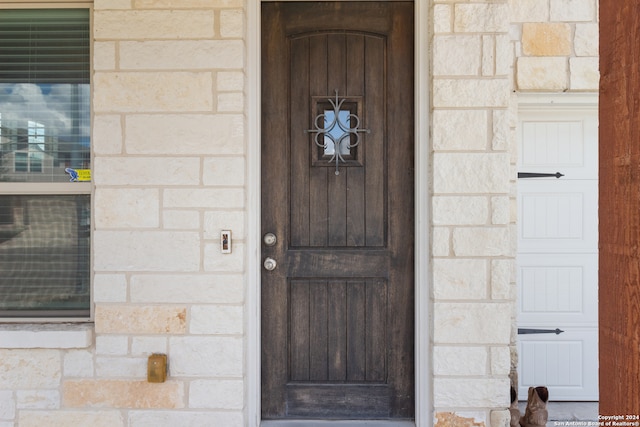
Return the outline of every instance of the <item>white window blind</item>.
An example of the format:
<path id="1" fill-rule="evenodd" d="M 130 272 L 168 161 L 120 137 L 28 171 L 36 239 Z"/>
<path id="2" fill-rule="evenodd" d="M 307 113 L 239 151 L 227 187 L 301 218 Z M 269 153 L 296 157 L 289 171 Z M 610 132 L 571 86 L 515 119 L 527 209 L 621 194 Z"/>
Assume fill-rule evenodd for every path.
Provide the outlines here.
<path id="1" fill-rule="evenodd" d="M 88 9 L 0 9 L 0 317 L 38 317 L 87 318 L 90 312 L 90 188 L 71 181 L 71 170 L 91 170 L 90 143 L 90 22 Z M 21 183 L 37 183 L 37 191 L 20 195 Z M 70 195 L 66 187 L 86 189 Z"/>

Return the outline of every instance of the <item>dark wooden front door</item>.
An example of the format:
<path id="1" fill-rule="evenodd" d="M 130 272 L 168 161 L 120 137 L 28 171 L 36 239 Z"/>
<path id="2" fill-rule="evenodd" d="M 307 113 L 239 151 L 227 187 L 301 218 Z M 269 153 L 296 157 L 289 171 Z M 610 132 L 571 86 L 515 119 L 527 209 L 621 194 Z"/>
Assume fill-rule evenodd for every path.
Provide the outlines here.
<path id="1" fill-rule="evenodd" d="M 412 419 L 414 415 L 414 227 L 413 2 L 264 2 L 262 8 L 262 232 L 275 234 L 275 244 L 262 243 L 262 260 L 273 259 L 277 264 L 273 270 L 262 269 L 262 419 Z"/>

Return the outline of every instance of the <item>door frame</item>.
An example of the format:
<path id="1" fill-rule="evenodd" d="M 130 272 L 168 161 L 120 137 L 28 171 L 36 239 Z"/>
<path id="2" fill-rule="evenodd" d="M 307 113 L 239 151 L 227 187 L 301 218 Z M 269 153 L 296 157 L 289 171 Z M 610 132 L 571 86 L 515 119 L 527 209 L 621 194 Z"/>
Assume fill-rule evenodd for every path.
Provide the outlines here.
<path id="1" fill-rule="evenodd" d="M 415 201 L 415 339 L 415 426 L 429 426 L 433 425 L 432 370 L 430 341 L 432 335 L 430 262 L 430 205 L 431 195 L 429 162 L 431 147 L 428 135 L 430 124 L 429 105 L 430 87 L 428 36 L 430 2 L 414 0 L 415 39 L 414 44 L 414 108 L 415 122 L 414 127 L 415 181 L 414 185 Z M 245 97 L 247 116 L 246 123 L 247 181 L 246 258 L 247 262 L 245 288 L 245 321 L 246 331 L 245 354 L 245 394 L 247 425 L 251 427 L 259 427 L 261 423 L 260 396 L 261 384 L 260 294 L 261 268 L 261 203 L 260 136 L 261 122 L 260 96 L 261 67 L 260 63 L 261 49 L 261 2 L 292 0 L 247 0 L 246 19 L 246 88 Z M 355 427 L 358 423 L 350 422 Z"/>

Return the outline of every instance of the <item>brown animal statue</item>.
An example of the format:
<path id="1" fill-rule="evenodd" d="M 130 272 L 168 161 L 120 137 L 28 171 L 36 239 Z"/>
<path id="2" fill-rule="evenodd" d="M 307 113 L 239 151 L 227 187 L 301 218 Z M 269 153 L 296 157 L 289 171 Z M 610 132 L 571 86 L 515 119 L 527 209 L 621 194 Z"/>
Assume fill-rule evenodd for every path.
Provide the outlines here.
<path id="1" fill-rule="evenodd" d="M 525 413 L 520 419 L 520 427 L 543 427 L 546 425 L 548 418 L 548 412 L 546 407 L 549 397 L 548 389 L 542 385 L 538 387 L 530 387 L 528 391 L 528 398 Z"/>

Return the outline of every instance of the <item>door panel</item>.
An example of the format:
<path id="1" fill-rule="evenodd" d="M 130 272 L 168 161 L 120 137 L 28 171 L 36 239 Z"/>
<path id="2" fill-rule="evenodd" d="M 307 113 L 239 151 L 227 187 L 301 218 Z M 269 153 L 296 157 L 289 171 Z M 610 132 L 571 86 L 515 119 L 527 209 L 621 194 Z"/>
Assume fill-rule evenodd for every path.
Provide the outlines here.
<path id="1" fill-rule="evenodd" d="M 577 324 L 593 327 L 597 325 L 597 254 L 584 255 L 580 254 L 524 254 L 519 256 L 519 315 L 518 319 L 521 324 L 536 325 L 547 328 L 552 326 Z"/>
<path id="2" fill-rule="evenodd" d="M 520 335 L 518 344 L 519 364 L 521 368 L 521 373 L 518 378 L 520 386 L 519 396 L 527 396 L 522 393 L 532 386 L 546 385 L 550 391 L 550 401 L 565 400 L 571 401 L 598 400 L 598 385 L 597 376 L 598 368 L 597 357 L 593 357 L 594 351 L 597 355 L 598 345 L 592 329 L 565 328 L 563 333 L 559 335 L 552 334 L 538 335 Z"/>
<path id="3" fill-rule="evenodd" d="M 597 298 L 598 230 L 597 129 L 596 110 L 568 111 L 564 109 L 555 112 L 550 106 L 546 111 L 524 111 L 519 121 L 519 172 L 564 174 L 560 177 L 541 177 L 518 180 L 518 301 L 519 397 L 526 398 L 529 386 L 547 385 L 551 400 L 598 400 L 597 375 L 598 370 L 597 345 Z M 552 333 L 557 329 L 564 331 L 559 334 Z"/>
<path id="4" fill-rule="evenodd" d="M 262 231 L 276 234 L 276 244 L 262 247 L 263 258 L 273 258 L 278 266 L 262 273 L 262 419 L 412 419 L 414 415 L 413 306 L 414 235 L 413 151 L 413 2 L 270 2 L 262 4 Z M 345 128 L 335 135 L 327 130 L 335 115 Z M 341 146 L 325 134 L 339 139 L 343 132 L 350 133 Z"/>
<path id="5" fill-rule="evenodd" d="M 519 252 L 526 253 L 554 252 L 575 253 L 593 252 L 597 247 L 597 180 L 569 180 L 566 176 L 559 179 L 550 178 L 519 180 L 518 184 L 519 200 Z"/>

